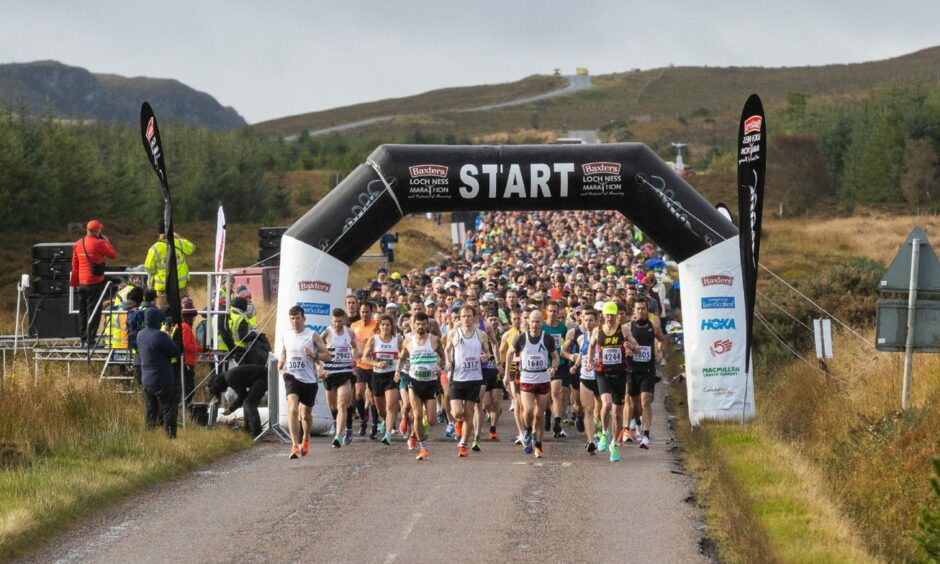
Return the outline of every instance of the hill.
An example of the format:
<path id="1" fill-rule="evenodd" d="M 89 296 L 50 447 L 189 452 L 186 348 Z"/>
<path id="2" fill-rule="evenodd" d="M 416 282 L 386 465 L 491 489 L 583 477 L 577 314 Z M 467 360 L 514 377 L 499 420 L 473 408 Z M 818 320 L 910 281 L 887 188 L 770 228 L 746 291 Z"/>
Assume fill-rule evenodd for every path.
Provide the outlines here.
<path id="1" fill-rule="evenodd" d="M 221 131 L 244 126 L 246 121 L 231 107 L 223 107 L 209 94 L 195 90 L 176 80 L 139 77 L 132 78 L 109 74 L 94 74 L 83 68 L 70 66 L 54 61 L 7 64 L 0 65 L 0 104 L 16 109 L 23 108 L 33 115 L 45 115 L 50 112 L 53 117 L 76 120 L 137 125 L 140 103 L 145 99 L 158 108 L 163 121 L 174 121 Z"/>
<path id="2" fill-rule="evenodd" d="M 511 133 L 528 130 L 600 129 L 615 137 L 633 124 L 642 128 L 645 124 L 697 117 L 706 124 L 689 133 L 704 142 L 715 138 L 715 128 L 725 131 L 728 120 L 736 120 L 740 106 L 750 93 L 758 91 L 767 106 L 781 106 L 793 92 L 816 98 L 853 98 L 885 85 L 906 82 L 940 84 L 940 47 L 934 47 L 899 57 L 866 63 L 777 68 L 751 67 L 671 67 L 593 76 L 594 87 L 568 95 L 516 106 L 469 112 L 462 109 L 553 90 L 562 85 L 561 78 L 535 75 L 515 83 L 439 90 L 415 96 L 378 101 L 278 119 L 253 125 L 258 131 L 290 134 L 383 116 L 395 116 L 391 120 L 368 124 L 355 130 L 354 135 L 373 134 L 389 139 L 401 138 L 419 128 L 423 134 L 475 138 L 500 132 Z"/>

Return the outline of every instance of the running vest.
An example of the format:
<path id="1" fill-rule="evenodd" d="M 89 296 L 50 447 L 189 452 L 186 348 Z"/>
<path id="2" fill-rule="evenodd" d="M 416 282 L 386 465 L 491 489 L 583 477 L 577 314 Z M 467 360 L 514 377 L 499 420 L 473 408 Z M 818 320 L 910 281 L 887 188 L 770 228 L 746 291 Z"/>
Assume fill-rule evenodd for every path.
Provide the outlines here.
<path id="1" fill-rule="evenodd" d="M 284 347 L 286 351 L 286 361 L 285 372 L 291 374 L 297 381 L 305 383 L 317 383 L 317 374 L 315 366 L 315 359 L 307 357 L 304 349 L 308 348 L 316 355 L 316 348 L 312 341 L 313 331 L 306 329 L 299 334 L 291 330 L 286 333 L 284 339 Z"/>
<path id="2" fill-rule="evenodd" d="M 593 360 L 588 357 L 588 350 L 590 343 L 589 336 L 585 334 L 580 349 L 580 379 L 591 381 L 596 380 L 596 375 L 593 366 Z"/>
<path id="3" fill-rule="evenodd" d="M 543 331 L 551 336 L 555 342 L 555 350 L 561 353 L 564 342 L 564 339 L 567 333 L 567 327 L 562 321 L 553 327 L 543 323 Z M 562 357 L 560 359 L 560 368 L 567 363 L 567 360 Z"/>
<path id="4" fill-rule="evenodd" d="M 438 356 L 436 351 L 431 346 L 432 337 L 429 332 L 426 336 L 426 341 L 423 345 L 418 343 L 417 335 L 411 335 L 412 345 L 410 355 L 410 370 L 409 377 L 414 380 L 419 381 L 437 381 Z"/>
<path id="5" fill-rule="evenodd" d="M 373 372 L 377 374 L 393 373 L 396 369 L 396 361 L 399 356 L 398 341 L 397 337 L 393 335 L 389 343 L 383 342 L 380 336 L 377 334 L 373 336 L 373 345 L 372 360 L 382 362 L 382 366 L 376 366 L 372 367 Z"/>
<path id="6" fill-rule="evenodd" d="M 626 363 L 624 357 L 624 346 L 625 338 L 622 331 L 622 327 L 618 325 L 614 335 L 607 335 L 601 326 L 598 330 L 597 348 L 599 349 L 598 356 L 599 361 L 597 365 L 596 372 L 604 374 L 611 373 L 623 373 L 626 369 Z"/>
<path id="7" fill-rule="evenodd" d="M 507 355 L 511 355 L 512 360 L 511 360 L 509 368 L 509 377 L 511 380 L 515 380 L 519 378 L 519 360 L 513 347 L 515 340 L 520 333 L 514 326 L 507 332 L 508 335 L 507 340 L 509 344 L 507 351 Z"/>
<path id="8" fill-rule="evenodd" d="M 544 332 L 540 334 L 535 343 L 531 343 L 531 338 L 527 332 L 523 334 L 524 344 L 520 357 L 520 382 L 526 384 L 548 383 L 550 379 L 547 371 L 550 366 L 551 359 L 549 353 L 544 344 Z"/>
<path id="9" fill-rule="evenodd" d="M 635 321 L 631 321 L 631 332 L 634 338 L 640 346 L 639 351 L 632 356 L 629 362 L 632 369 L 639 371 L 646 371 L 655 370 L 655 358 L 654 354 L 655 336 L 655 330 L 652 323 L 648 322 L 645 327 L 638 325 Z"/>
<path id="10" fill-rule="evenodd" d="M 326 329 L 329 336 L 328 350 L 331 355 L 331 360 L 324 362 L 323 367 L 325 371 L 328 375 L 351 372 L 352 368 L 352 345 L 349 331 L 345 326 L 340 335 L 335 333 L 332 326 Z"/>
<path id="11" fill-rule="evenodd" d="M 482 343 L 479 337 L 478 330 L 474 329 L 472 336 L 468 338 L 464 336 L 463 332 L 458 326 L 456 330 L 457 338 L 454 348 L 454 365 L 450 380 L 454 382 L 467 382 L 483 380 L 481 367 Z"/>

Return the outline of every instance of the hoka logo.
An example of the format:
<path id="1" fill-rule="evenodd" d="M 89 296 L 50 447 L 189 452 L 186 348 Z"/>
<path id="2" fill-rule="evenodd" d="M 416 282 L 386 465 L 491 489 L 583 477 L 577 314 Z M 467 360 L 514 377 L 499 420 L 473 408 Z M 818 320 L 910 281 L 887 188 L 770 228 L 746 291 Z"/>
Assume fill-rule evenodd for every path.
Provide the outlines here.
<path id="1" fill-rule="evenodd" d="M 736 328 L 735 322 L 733 318 L 714 318 L 710 319 L 703 319 L 701 323 L 701 331 L 712 330 L 735 330 Z"/>

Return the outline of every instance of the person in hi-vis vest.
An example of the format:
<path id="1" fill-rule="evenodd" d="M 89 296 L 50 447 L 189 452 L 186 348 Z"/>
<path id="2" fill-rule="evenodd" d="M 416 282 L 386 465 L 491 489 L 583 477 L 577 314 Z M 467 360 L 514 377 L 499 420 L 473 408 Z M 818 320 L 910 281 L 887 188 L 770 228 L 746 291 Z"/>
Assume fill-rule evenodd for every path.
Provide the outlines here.
<path id="1" fill-rule="evenodd" d="M 144 265 L 149 277 L 149 286 L 157 291 L 158 296 L 157 300 L 158 308 L 167 305 L 166 298 L 166 269 L 168 250 L 165 233 L 165 222 L 161 219 L 158 225 L 159 238 L 157 242 L 150 247 Z M 195 250 L 195 245 L 188 240 L 174 233 L 176 253 L 178 282 L 181 296 L 186 296 L 184 290 L 189 280 L 189 269 L 187 259 Z"/>

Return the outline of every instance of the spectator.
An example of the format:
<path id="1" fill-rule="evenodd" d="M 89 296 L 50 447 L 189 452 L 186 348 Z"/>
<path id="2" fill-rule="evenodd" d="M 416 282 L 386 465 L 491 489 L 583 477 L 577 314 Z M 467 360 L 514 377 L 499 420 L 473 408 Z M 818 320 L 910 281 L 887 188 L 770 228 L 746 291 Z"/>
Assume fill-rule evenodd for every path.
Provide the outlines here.
<path id="1" fill-rule="evenodd" d="M 86 234 L 73 245 L 72 256 L 72 266 L 70 278 L 70 286 L 78 289 L 80 332 L 82 347 L 93 348 L 101 316 L 101 309 L 97 304 L 105 286 L 105 258 L 116 259 L 116 251 L 107 237 L 103 235 L 103 225 L 97 220 L 92 219 L 86 226 Z"/>
<path id="2" fill-rule="evenodd" d="M 164 221 L 161 219 L 158 225 L 158 241 L 150 247 L 144 265 L 150 278 L 149 285 L 157 291 L 158 303 L 160 307 L 167 305 L 166 296 L 166 270 L 168 255 Z M 195 246 L 192 242 L 174 233 L 174 245 L 176 252 L 178 282 L 181 295 L 185 295 L 183 291 L 189 280 L 189 270 L 187 257 L 194 252 Z"/>
<path id="3" fill-rule="evenodd" d="M 380 247 L 382 252 L 385 256 L 388 263 L 394 263 L 394 249 L 398 241 L 398 232 L 394 233 L 385 233 L 380 239 Z"/>
<path id="4" fill-rule="evenodd" d="M 236 395 L 236 400 L 223 411 L 223 415 L 229 415 L 240 407 L 243 408 L 243 415 L 245 423 L 245 431 L 252 436 L 259 436 L 262 431 L 262 426 L 258 406 L 268 388 L 267 373 L 267 367 L 263 365 L 249 364 L 244 364 L 227 371 L 222 378 L 222 383 L 214 383 L 215 388 L 210 390 L 214 393 L 223 393 L 226 387 L 232 388 Z"/>
<path id="5" fill-rule="evenodd" d="M 168 438 L 175 438 L 177 422 L 176 403 L 176 388 L 173 378 L 172 360 L 180 355 L 180 351 L 170 337 L 159 329 L 164 320 L 163 312 L 156 308 L 150 308 L 145 311 L 145 327 L 137 334 L 136 341 L 141 363 L 141 378 L 146 404 L 146 421 L 148 428 L 154 428 L 162 422 Z"/>

